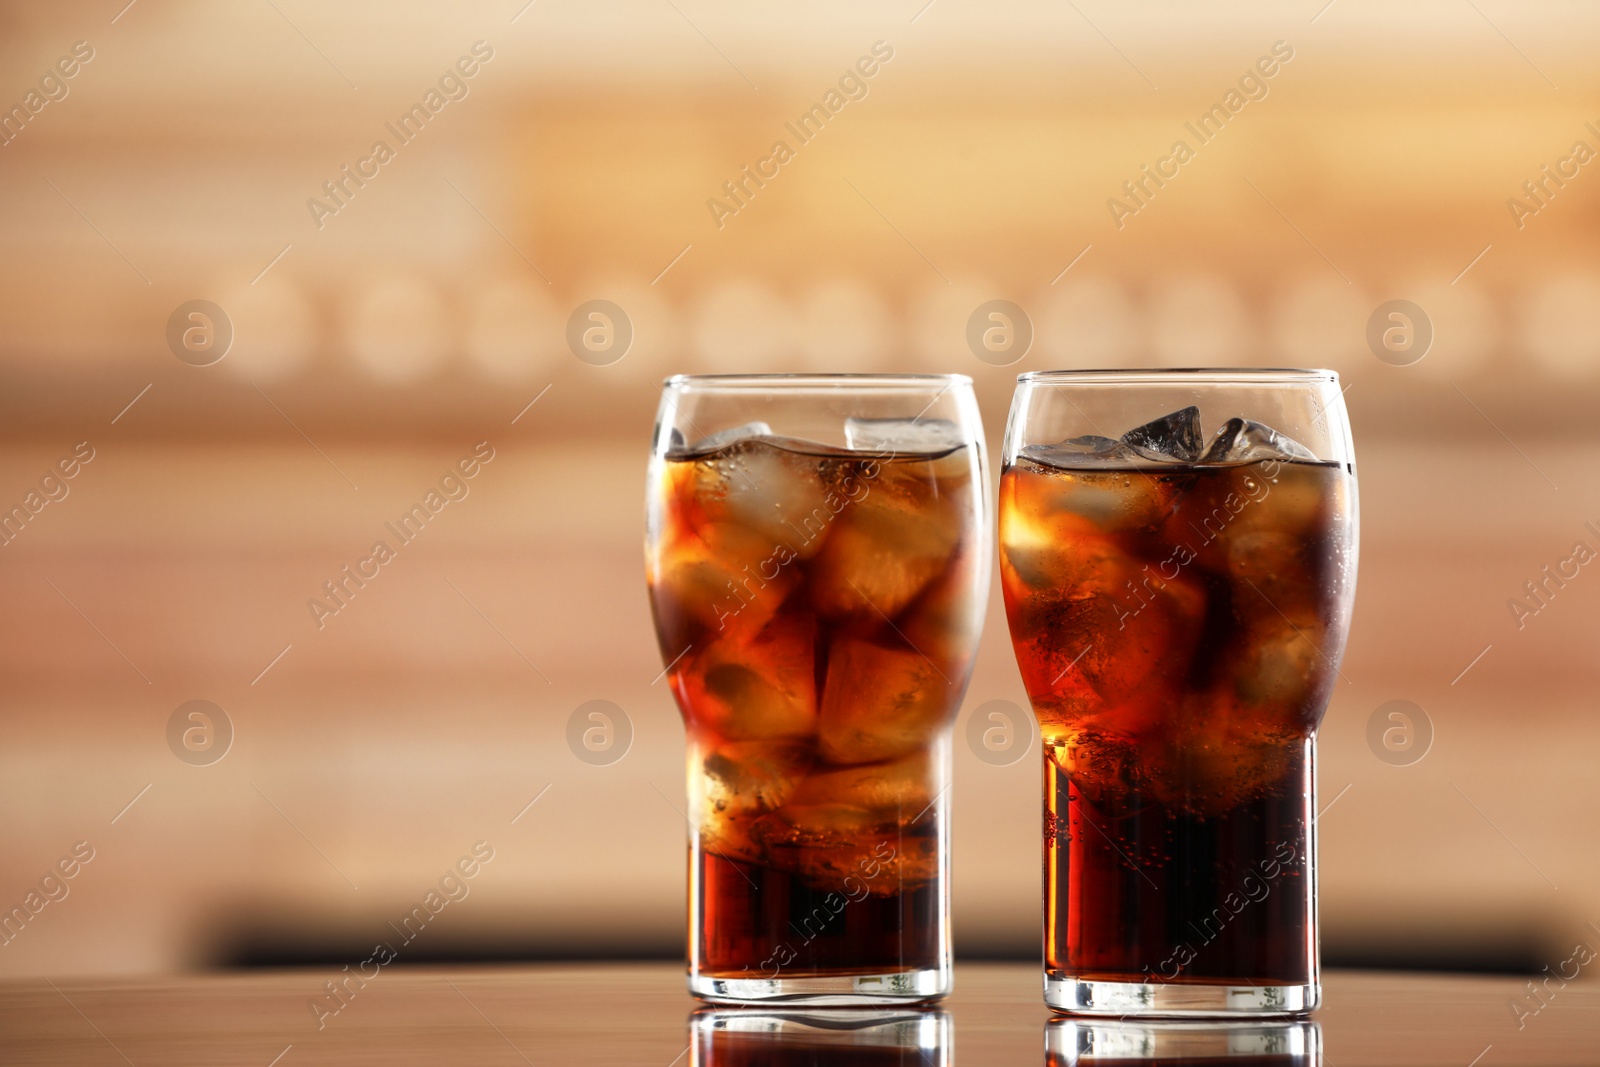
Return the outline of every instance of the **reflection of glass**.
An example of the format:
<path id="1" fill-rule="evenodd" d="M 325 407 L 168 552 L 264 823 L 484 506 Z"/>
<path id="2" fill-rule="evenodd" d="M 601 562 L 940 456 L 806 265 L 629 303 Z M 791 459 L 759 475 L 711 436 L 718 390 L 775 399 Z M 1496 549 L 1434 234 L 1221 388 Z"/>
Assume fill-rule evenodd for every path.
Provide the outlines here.
<path id="1" fill-rule="evenodd" d="M 927 1000 L 949 992 L 948 792 L 951 727 L 971 672 L 987 591 L 990 543 L 981 424 L 969 379 L 960 376 L 760 375 L 672 378 L 664 389 L 649 473 L 646 550 L 649 592 L 667 680 L 686 722 L 690 835 L 689 987 L 707 1000 L 843 1006 Z"/>
<path id="2" fill-rule="evenodd" d="M 1093 1064 L 1115 1064 L 1119 1067 L 1132 1067 L 1136 1064 L 1188 1064 L 1201 1061 L 1219 1066 L 1234 1064 L 1256 1067 L 1321 1067 L 1320 1027 L 1314 1022 L 1126 1022 L 1060 1018 L 1046 1025 L 1046 1067 L 1088 1067 Z"/>
<path id="3" fill-rule="evenodd" d="M 1059 1010 L 1117 1015 L 1285 1014 L 1311 1010 L 1319 1000 L 1316 915 L 1315 734 L 1336 679 L 1348 625 L 1356 568 L 1356 490 L 1350 436 L 1336 374 L 1325 371 L 1038 372 L 1021 377 L 1007 430 L 999 510 L 1001 576 L 1015 652 L 1044 737 L 1045 1000 Z"/>
<path id="4" fill-rule="evenodd" d="M 691 1067 L 736 1067 L 755 1065 L 826 1067 L 889 1067 L 893 1065 L 945 1067 L 952 1062 L 950 1014 L 940 1011 L 833 1010 L 806 1014 L 747 1009 L 702 1009 L 691 1014 Z"/>

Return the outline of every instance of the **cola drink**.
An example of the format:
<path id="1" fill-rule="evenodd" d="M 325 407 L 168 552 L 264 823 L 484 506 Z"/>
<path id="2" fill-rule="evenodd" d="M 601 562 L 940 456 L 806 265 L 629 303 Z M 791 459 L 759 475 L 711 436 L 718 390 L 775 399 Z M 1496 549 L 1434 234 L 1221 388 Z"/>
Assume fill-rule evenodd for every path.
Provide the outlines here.
<path id="1" fill-rule="evenodd" d="M 1113 440 L 1090 438 L 1022 449 L 1002 475 L 1000 502 L 1001 578 L 1017 660 L 1042 730 L 1045 755 L 1044 865 L 1046 974 L 1059 982 L 1313 988 L 1316 984 L 1313 800 L 1315 732 L 1338 674 L 1354 578 L 1354 475 L 1258 424 L 1232 419 L 1206 449 L 1193 407 Z"/>
<path id="2" fill-rule="evenodd" d="M 983 607 L 986 562 L 979 460 L 972 446 L 919 431 L 912 443 L 841 448 L 776 436 L 757 427 L 666 451 L 652 467 L 647 542 L 649 592 L 667 678 L 686 724 L 688 742 L 691 990 L 714 998 L 769 993 L 796 979 L 881 977 L 887 992 L 933 988 L 919 977 L 948 970 L 946 786 L 950 727 L 970 673 Z"/>

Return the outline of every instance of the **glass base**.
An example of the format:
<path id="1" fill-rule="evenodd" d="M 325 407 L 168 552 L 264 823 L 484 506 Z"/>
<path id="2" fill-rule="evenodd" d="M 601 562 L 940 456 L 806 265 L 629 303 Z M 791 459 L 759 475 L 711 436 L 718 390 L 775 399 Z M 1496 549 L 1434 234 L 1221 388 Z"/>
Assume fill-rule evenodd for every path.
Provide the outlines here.
<path id="1" fill-rule="evenodd" d="M 856 1007 L 865 1005 L 912 1004 L 944 997 L 951 991 L 951 975 L 949 969 L 923 969 L 891 973 L 763 979 L 731 979 L 689 974 L 688 989 L 693 996 L 711 1003 L 744 1005 L 759 1004 L 778 1004 L 820 1007 Z"/>
<path id="2" fill-rule="evenodd" d="M 1050 1008 L 1063 1013 L 1114 1016 L 1193 1017 L 1266 1017 L 1304 1014 L 1320 1006 L 1321 993 L 1319 984 L 1289 985 L 1261 985 L 1214 983 L 1150 983 L 1090 980 L 1046 974 L 1045 981 L 1045 1001 Z"/>

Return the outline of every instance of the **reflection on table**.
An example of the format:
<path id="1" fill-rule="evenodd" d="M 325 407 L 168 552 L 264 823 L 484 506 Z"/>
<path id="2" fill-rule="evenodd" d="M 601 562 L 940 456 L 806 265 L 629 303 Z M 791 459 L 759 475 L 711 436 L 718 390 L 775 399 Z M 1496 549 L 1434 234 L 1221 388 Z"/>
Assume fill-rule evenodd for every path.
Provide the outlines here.
<path id="1" fill-rule="evenodd" d="M 1169 1065 L 1204 1061 L 1209 1064 L 1238 1064 L 1253 1067 L 1322 1067 L 1320 1026 L 1308 1020 L 1237 1022 L 1100 1020 L 1057 1018 L 1045 1025 L 1046 1067 L 1086 1066 L 1100 1063 Z"/>
<path id="2" fill-rule="evenodd" d="M 689 1015 L 693 1067 L 736 1067 L 740 1065 L 815 1065 L 821 1067 L 885 1067 L 916 1064 L 925 1067 L 945 1067 L 953 1061 L 949 1012 L 908 1010 L 838 1010 L 804 1012 L 758 1009 L 701 1009 Z"/>

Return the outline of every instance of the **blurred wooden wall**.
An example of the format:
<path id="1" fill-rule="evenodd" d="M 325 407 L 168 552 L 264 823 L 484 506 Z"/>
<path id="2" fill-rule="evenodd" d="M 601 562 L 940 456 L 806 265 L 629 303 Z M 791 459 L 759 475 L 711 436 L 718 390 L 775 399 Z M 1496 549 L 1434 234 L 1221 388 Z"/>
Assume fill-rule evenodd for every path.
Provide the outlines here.
<path id="1" fill-rule="evenodd" d="M 682 932 L 681 732 L 658 673 L 640 569 L 643 463 L 660 377 L 675 371 L 829 369 L 971 373 L 996 450 L 1015 373 L 1054 366 L 1331 365 L 1346 377 L 1363 481 L 1363 557 L 1354 635 L 1322 747 L 1325 944 L 1334 958 L 1533 965 L 1596 915 L 1593 646 L 1600 581 L 1584 569 L 1519 628 L 1506 603 L 1599 526 L 1600 164 L 1584 165 L 1519 227 L 1506 203 L 1583 141 L 1600 151 L 1592 53 L 1600 20 L 1571 6 L 1230 4 L 1204 13 L 1092 5 L 752 8 L 637 3 L 597 10 L 515 2 L 450 12 L 423 5 L 70 4 L 0 10 L 0 103 L 19 101 L 81 39 L 95 54 L 0 152 L 0 506 L 19 504 L 79 441 L 95 455 L 0 553 L 8 638 L 0 647 L 0 907 L 11 908 L 80 839 L 96 857 L 0 954 L 0 973 L 168 969 L 250 958 L 329 956 L 363 948 L 480 837 L 498 856 L 415 952 L 672 952 Z M 963 950 L 1029 952 L 1037 926 L 1037 755 L 993 768 L 958 746 L 956 921 Z M 305 604 L 481 440 L 496 455 L 414 543 L 318 629 Z M 1107 205 L 1280 40 L 1294 58 L 1119 229 Z M 319 229 L 307 205 L 480 40 L 494 51 L 449 102 Z M 849 102 L 720 228 L 707 205 L 881 40 L 894 50 Z M 567 715 L 588 699 L 614 700 L 633 720 L 633 748 L 612 766 L 586 766 L 565 745 Z M 964 340 L 971 311 L 997 297 L 1021 305 L 1036 330 L 1032 349 L 1011 367 L 980 362 Z M 235 725 L 233 747 L 220 763 L 191 767 L 168 750 L 168 717 L 191 698 L 215 701 Z M 1410 767 L 1385 764 L 1367 747 L 1368 718 L 1392 699 L 1415 701 L 1433 721 L 1433 749 Z M 1365 340 L 1373 309 L 1396 297 L 1422 305 L 1436 335 L 1414 366 L 1381 363 Z M 222 306 L 236 336 L 221 362 L 194 367 L 168 349 L 168 317 L 197 297 Z M 576 358 L 565 337 L 573 310 L 600 298 L 623 308 L 635 337 L 621 360 L 601 367 Z M 968 703 L 1023 698 L 996 603 Z"/>

